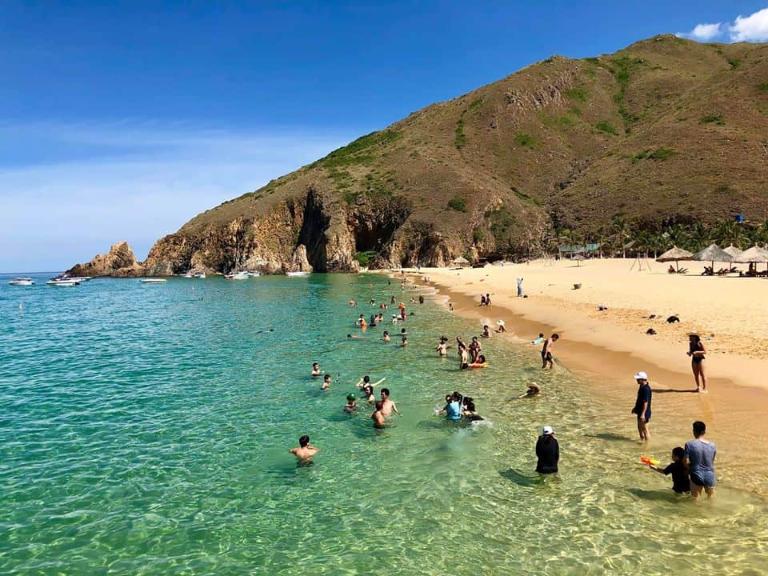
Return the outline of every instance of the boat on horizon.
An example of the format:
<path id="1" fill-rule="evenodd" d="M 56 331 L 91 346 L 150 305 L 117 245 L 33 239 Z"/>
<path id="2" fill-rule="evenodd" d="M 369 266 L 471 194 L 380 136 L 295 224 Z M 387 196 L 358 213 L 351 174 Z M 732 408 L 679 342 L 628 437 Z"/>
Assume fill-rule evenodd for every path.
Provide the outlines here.
<path id="1" fill-rule="evenodd" d="M 140 283 L 149 284 L 161 284 L 167 282 L 167 280 L 163 278 L 142 278 L 141 280 L 140 278 Z"/>
<path id="2" fill-rule="evenodd" d="M 300 277 L 307 276 L 311 273 L 308 271 L 292 271 L 290 272 L 286 272 L 286 276 L 293 277 Z"/>
<path id="3" fill-rule="evenodd" d="M 241 271 L 237 272 L 231 272 L 225 275 L 225 279 L 232 280 L 247 280 L 250 276 L 247 271 Z"/>
<path id="4" fill-rule="evenodd" d="M 72 287 L 80 285 L 80 281 L 74 279 L 68 278 L 52 278 L 45 283 L 50 286 L 65 287 Z"/>
<path id="5" fill-rule="evenodd" d="M 27 277 L 17 277 L 9 281 L 9 285 L 18 286 L 31 286 L 35 284 L 34 279 Z"/>

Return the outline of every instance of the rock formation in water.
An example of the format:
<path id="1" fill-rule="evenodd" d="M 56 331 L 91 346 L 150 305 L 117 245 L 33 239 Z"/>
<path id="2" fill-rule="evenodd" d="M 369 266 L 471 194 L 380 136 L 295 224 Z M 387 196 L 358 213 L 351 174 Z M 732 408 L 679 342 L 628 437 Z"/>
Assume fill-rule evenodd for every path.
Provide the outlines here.
<path id="1" fill-rule="evenodd" d="M 134 254 L 127 242 L 121 241 L 112 245 L 108 253 L 95 256 L 91 261 L 85 264 L 78 264 L 71 268 L 67 273 L 73 276 L 105 276 L 122 277 L 143 275 L 143 267 L 137 262 Z"/>
<path id="2" fill-rule="evenodd" d="M 174 233 L 158 240 L 140 268 L 125 267 L 142 274 L 165 275 L 196 269 L 219 273 L 242 269 L 276 273 L 310 267 L 316 271 L 355 271 L 362 265 L 374 268 L 417 265 L 444 266 L 456 258 L 519 258 L 539 254 L 559 243 L 590 239 L 620 248 L 630 231 L 656 231 L 670 223 L 708 224 L 730 220 L 735 212 L 760 220 L 768 218 L 768 44 L 701 44 L 670 36 L 659 36 L 635 44 L 614 54 L 585 59 L 551 58 L 461 97 L 425 108 L 383 130 L 361 138 L 315 162 L 251 192 L 198 215 Z M 110 273 L 123 268 L 98 267 Z"/>

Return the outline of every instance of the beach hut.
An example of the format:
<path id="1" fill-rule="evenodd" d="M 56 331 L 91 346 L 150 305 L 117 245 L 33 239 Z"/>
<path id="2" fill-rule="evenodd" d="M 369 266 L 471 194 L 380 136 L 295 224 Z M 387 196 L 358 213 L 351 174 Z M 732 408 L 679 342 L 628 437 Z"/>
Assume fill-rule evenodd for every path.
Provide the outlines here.
<path id="1" fill-rule="evenodd" d="M 707 261 L 711 262 L 712 269 L 712 273 L 714 273 L 714 262 L 724 262 L 729 263 L 733 261 L 733 257 L 731 255 L 720 248 L 715 244 L 711 244 L 711 245 L 697 253 L 693 256 L 693 260 L 707 262 Z"/>
<path id="2" fill-rule="evenodd" d="M 739 255 L 734 261 L 741 263 L 757 264 L 762 263 L 768 264 L 768 250 L 765 249 L 758 246 L 754 246 L 746 250 Z"/>
<path id="3" fill-rule="evenodd" d="M 742 252 L 740 249 L 731 244 L 731 245 L 724 249 L 724 252 L 726 252 L 731 255 L 734 259 L 734 261 L 738 261 L 737 259 L 740 255 Z"/>
<path id="4" fill-rule="evenodd" d="M 679 272 L 679 260 L 689 260 L 693 257 L 692 253 L 674 246 L 672 248 L 661 255 L 655 260 L 658 262 L 670 262 L 674 261 L 676 265 L 676 268 Z"/>
<path id="5" fill-rule="evenodd" d="M 470 261 L 465 258 L 461 256 L 460 256 L 451 261 L 451 265 L 453 266 L 462 267 L 466 267 L 470 265 Z"/>

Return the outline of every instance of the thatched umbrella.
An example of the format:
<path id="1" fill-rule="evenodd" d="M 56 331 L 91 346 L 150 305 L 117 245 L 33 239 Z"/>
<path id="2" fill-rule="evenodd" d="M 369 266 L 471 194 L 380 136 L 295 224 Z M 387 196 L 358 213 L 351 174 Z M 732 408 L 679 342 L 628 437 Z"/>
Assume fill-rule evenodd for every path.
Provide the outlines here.
<path id="1" fill-rule="evenodd" d="M 738 255 L 739 257 L 742 251 L 738 248 L 731 244 L 731 245 L 724 249 L 724 252 L 726 252 L 731 255 L 734 259 L 734 261 L 737 261 Z"/>
<path id="2" fill-rule="evenodd" d="M 657 262 L 669 262 L 674 261 L 676 265 L 677 270 L 679 271 L 679 260 L 689 260 L 693 257 L 692 253 L 674 246 L 674 247 L 664 253 L 657 258 L 656 259 Z"/>
<path id="3" fill-rule="evenodd" d="M 697 253 L 693 256 L 693 260 L 700 261 L 710 261 L 712 266 L 712 270 L 714 274 L 714 262 L 727 262 L 729 263 L 733 261 L 733 257 L 731 255 L 720 248 L 715 244 L 711 244 L 711 245 Z"/>
<path id="4" fill-rule="evenodd" d="M 578 261 L 577 262 L 577 266 L 580 266 L 581 262 L 582 261 L 586 259 L 581 253 L 577 253 L 570 259 Z"/>
<path id="5" fill-rule="evenodd" d="M 768 250 L 765 249 L 758 246 L 754 246 L 746 250 L 739 255 L 735 260 L 740 263 L 748 263 L 753 264 L 764 263 L 768 263 Z"/>

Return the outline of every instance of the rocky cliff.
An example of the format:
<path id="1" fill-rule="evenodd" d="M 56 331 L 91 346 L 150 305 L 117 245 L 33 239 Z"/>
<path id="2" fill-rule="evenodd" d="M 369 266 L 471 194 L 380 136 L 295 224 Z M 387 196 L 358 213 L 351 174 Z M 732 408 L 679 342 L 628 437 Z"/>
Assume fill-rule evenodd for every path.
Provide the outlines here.
<path id="1" fill-rule="evenodd" d="M 363 264 L 376 268 L 414 264 L 442 266 L 459 256 L 470 258 L 525 257 L 553 247 L 564 237 L 622 245 L 629 231 L 652 230 L 677 222 L 707 225 L 743 213 L 760 222 L 768 217 L 768 46 L 760 44 L 701 44 L 670 36 L 659 36 L 633 45 L 614 54 L 578 60 L 555 57 L 526 68 L 506 78 L 448 102 L 432 105 L 385 129 L 363 137 L 317 161 L 252 192 L 196 216 L 175 233 L 158 240 L 141 267 L 124 267 L 132 273 L 164 275 L 195 269 L 217 272 L 245 269 L 274 273 L 310 267 L 317 271 L 353 271 Z"/>
<path id="2" fill-rule="evenodd" d="M 77 264 L 67 272 L 73 276 L 107 276 L 122 277 L 143 275 L 143 267 L 137 262 L 134 254 L 127 242 L 121 241 L 112 245 L 108 253 L 95 256 L 90 262 L 83 264 Z"/>

